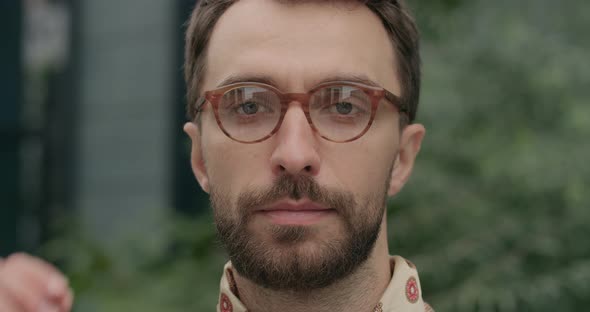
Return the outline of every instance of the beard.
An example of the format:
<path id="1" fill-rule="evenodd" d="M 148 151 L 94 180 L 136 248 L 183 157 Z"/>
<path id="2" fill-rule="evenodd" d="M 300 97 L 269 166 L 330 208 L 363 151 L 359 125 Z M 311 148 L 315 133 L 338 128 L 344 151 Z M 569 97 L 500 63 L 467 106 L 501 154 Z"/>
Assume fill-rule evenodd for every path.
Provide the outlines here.
<path id="1" fill-rule="evenodd" d="M 280 175 L 270 188 L 248 190 L 239 194 L 234 208 L 229 194 L 212 186 L 211 191 L 211 198 L 218 238 L 224 246 L 234 267 L 240 275 L 263 287 L 274 290 L 305 292 L 324 288 L 352 274 L 367 260 L 373 249 L 380 231 L 386 200 L 386 188 L 369 195 L 358 202 L 350 192 L 322 187 L 312 177 L 305 175 L 298 176 Z M 285 198 L 297 200 L 305 198 L 335 210 L 342 221 L 344 232 L 336 238 L 319 236 L 320 229 L 310 226 L 294 226 L 270 224 L 254 229 L 250 226 L 255 210 Z M 262 237 L 262 233 L 270 234 L 270 242 Z"/>

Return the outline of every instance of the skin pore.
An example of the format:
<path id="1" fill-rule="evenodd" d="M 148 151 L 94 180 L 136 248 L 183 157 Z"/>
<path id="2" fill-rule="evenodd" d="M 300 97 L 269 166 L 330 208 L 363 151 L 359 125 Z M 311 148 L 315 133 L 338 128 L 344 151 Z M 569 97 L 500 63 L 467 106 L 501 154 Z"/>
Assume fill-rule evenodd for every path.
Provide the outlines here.
<path id="1" fill-rule="evenodd" d="M 217 125 L 210 105 L 206 105 L 201 117 L 201 126 L 187 122 L 185 130 L 192 140 L 192 165 L 194 173 L 202 188 L 211 195 L 219 233 L 223 221 L 235 228 L 241 224 L 249 239 L 261 248 L 260 254 L 272 255 L 266 260 L 277 268 L 293 267 L 289 260 L 296 257 L 308 265 L 297 268 L 311 268 L 321 260 L 328 260 L 331 255 L 324 250 L 326 245 L 344 246 L 352 229 L 369 228 L 371 217 L 376 217 L 377 237 L 365 260 L 361 261 L 353 270 L 325 285 L 308 290 L 279 283 L 264 287 L 239 271 L 234 273 L 241 300 L 250 311 L 372 311 L 389 283 L 391 276 L 386 230 L 385 197 L 397 194 L 409 177 L 425 131 L 420 124 L 408 125 L 400 134 L 398 113 L 390 103 L 381 102 L 370 130 L 363 137 L 348 143 L 333 143 L 319 137 L 310 127 L 298 102 L 292 102 L 279 131 L 269 139 L 255 144 L 245 144 L 233 141 L 222 133 Z M 307 2 L 291 4 L 265 0 L 242 0 L 231 6 L 215 26 L 207 51 L 208 56 L 202 90 L 212 90 L 229 77 L 271 78 L 276 87 L 285 92 L 305 92 L 326 79 L 336 77 L 363 76 L 399 96 L 400 85 L 393 48 L 381 21 L 365 6 L 351 2 Z M 269 219 L 243 207 L 240 199 L 254 190 L 273 190 L 273 184 L 283 176 L 295 177 L 292 181 L 312 180 L 327 194 L 346 194 L 336 198 L 351 198 L 356 205 L 334 207 L 334 213 L 313 224 L 301 226 L 299 240 L 292 244 L 285 244 L 277 238 L 289 230 L 270 224 Z"/>

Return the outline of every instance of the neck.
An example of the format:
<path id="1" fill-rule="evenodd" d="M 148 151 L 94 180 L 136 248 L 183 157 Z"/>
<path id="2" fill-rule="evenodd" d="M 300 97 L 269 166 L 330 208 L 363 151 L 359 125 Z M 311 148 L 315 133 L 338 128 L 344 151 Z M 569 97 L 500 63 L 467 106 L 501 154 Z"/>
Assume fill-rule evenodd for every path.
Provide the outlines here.
<path id="1" fill-rule="evenodd" d="M 385 222 L 383 222 L 375 247 L 367 260 L 351 275 L 325 288 L 305 292 L 279 291 L 264 288 L 235 273 L 236 284 L 239 290 L 240 298 L 249 311 L 256 312 L 278 311 L 285 312 L 322 311 L 363 312 L 373 312 L 391 279 L 391 268 L 387 243 Z"/>

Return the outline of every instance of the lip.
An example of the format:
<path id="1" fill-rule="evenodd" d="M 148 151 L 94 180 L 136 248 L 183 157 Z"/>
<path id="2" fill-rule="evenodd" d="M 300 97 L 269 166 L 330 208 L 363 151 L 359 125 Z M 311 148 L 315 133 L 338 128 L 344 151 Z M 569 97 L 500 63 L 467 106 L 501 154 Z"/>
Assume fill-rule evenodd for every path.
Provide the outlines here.
<path id="1" fill-rule="evenodd" d="M 304 199 L 297 201 L 290 199 L 284 199 L 262 208 L 258 210 L 263 212 L 276 211 L 311 211 L 332 210 L 322 205 L 314 202 L 308 199 Z"/>
<path id="2" fill-rule="evenodd" d="M 269 219 L 270 222 L 281 225 L 311 225 L 319 222 L 325 218 L 335 214 L 335 210 L 309 200 L 293 201 L 295 200 L 282 200 L 267 207 L 265 207 L 257 211 L 260 214 Z"/>

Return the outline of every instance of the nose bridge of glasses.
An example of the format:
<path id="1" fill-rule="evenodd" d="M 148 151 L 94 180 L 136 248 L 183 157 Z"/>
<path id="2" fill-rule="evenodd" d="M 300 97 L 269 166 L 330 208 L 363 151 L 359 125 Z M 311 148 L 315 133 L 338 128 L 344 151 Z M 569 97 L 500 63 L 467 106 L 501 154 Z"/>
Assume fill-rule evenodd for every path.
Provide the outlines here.
<path id="1" fill-rule="evenodd" d="M 310 120 L 308 103 L 311 96 L 307 93 L 284 93 L 280 95 L 283 109 L 282 108 L 283 114 L 280 122 L 281 124 L 281 128 L 286 119 L 292 118 L 294 117 L 286 117 L 291 115 L 298 110 L 301 109 L 300 113 L 303 113 L 303 117 L 307 122 L 311 128 L 311 130 L 314 130 L 314 127 Z M 291 107 L 295 110 L 290 113 L 287 112 L 292 109 L 290 109 L 290 104 L 294 102 L 300 103 L 300 108 Z M 296 112 L 295 115 L 299 115 Z"/>
<path id="2" fill-rule="evenodd" d="M 310 96 L 309 94 L 305 93 L 283 93 L 281 96 L 281 101 L 284 106 L 288 106 L 289 104 L 293 102 L 297 102 L 301 104 L 303 109 L 306 110 L 307 104 L 309 100 Z"/>

